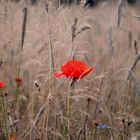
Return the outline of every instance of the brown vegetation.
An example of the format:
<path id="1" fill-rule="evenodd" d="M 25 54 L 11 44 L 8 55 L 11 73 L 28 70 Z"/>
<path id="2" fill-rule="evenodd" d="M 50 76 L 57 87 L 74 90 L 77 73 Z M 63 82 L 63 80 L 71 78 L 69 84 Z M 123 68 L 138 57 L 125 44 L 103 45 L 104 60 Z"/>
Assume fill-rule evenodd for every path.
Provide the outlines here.
<path id="1" fill-rule="evenodd" d="M 64 140 L 68 139 L 77 140 L 128 140 L 139 134 L 140 122 L 140 87 L 139 82 L 140 76 L 139 67 L 139 61 L 140 57 L 139 50 L 140 30 L 139 32 L 140 21 L 134 15 L 139 15 L 139 8 L 132 6 L 126 4 L 122 6 L 121 4 L 104 2 L 93 8 L 85 8 L 80 5 L 76 6 L 57 6 L 52 2 L 40 2 L 35 6 L 31 6 L 24 2 L 16 3 L 2 1 L 0 5 L 0 80 L 4 81 L 6 86 L 4 90 L 0 90 L 1 97 L 0 112 L 0 140 L 5 140 L 5 137 L 15 136 L 17 140 Z M 80 81 L 75 82 L 74 87 L 71 86 L 71 80 L 64 78 L 56 79 L 54 76 L 54 70 L 60 70 L 60 66 L 66 62 L 70 57 L 76 59 L 84 61 L 90 66 L 96 69 Z M 99 124 L 104 124 L 110 126 L 104 130 L 99 128 Z M 17 77 L 21 84 L 17 84 Z M 69 115 L 67 115 L 67 109 L 69 110 Z M 67 108 L 69 101 L 70 108 Z"/>

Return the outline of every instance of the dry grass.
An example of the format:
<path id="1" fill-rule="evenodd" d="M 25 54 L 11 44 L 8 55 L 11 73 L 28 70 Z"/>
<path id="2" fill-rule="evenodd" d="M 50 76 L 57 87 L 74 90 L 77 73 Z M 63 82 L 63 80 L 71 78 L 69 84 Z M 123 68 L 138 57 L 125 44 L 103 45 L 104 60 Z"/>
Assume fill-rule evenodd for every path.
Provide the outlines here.
<path id="1" fill-rule="evenodd" d="M 0 4 L 0 80 L 5 81 L 6 87 L 0 94 L 7 93 L 6 97 L 1 96 L 0 100 L 4 102 L 4 106 L 1 102 L 0 110 L 0 140 L 5 140 L 4 136 L 6 129 L 2 123 L 6 121 L 8 129 L 8 137 L 15 135 L 17 140 L 64 140 L 68 139 L 75 140 L 129 140 L 139 135 L 140 121 L 140 88 L 139 81 L 140 77 L 139 66 L 139 48 L 140 30 L 139 32 L 140 21 L 133 15 L 139 15 L 139 9 L 130 6 L 126 4 L 122 6 L 121 3 L 103 3 L 94 8 L 86 8 L 79 6 L 74 6 L 66 7 L 60 6 L 56 8 L 54 2 L 39 2 L 37 6 L 27 6 L 27 20 L 23 25 L 24 16 L 23 9 L 26 8 L 26 3 L 19 3 L 19 4 L 3 1 Z M 90 66 L 94 66 L 95 70 L 83 79 L 75 83 L 73 90 L 70 85 L 70 80 L 64 78 L 56 79 L 54 76 L 54 71 L 59 70 L 61 65 L 70 58 L 82 60 Z M 15 80 L 19 76 L 23 81 L 22 86 L 17 87 Z M 110 126 L 106 130 L 97 128 L 99 123 Z M 68 99 L 71 107 L 70 115 L 67 114 Z M 4 117 L 2 111 L 5 106 L 6 109 Z M 72 91 L 74 96 L 69 96 Z"/>

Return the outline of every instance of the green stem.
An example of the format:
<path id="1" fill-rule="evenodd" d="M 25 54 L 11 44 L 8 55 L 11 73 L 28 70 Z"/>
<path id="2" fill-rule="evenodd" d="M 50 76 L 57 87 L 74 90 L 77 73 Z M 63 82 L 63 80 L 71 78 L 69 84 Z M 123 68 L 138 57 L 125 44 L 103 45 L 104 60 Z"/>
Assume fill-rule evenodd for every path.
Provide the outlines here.
<path id="1" fill-rule="evenodd" d="M 16 87 L 16 91 L 15 95 L 16 93 L 15 98 L 14 109 L 14 113 L 15 115 L 16 107 L 17 103 L 19 94 L 19 87 L 17 83 Z M 20 65 L 19 63 L 18 73 L 17 74 L 17 78 L 21 77 L 20 76 Z"/>
<path id="2" fill-rule="evenodd" d="M 8 132 L 7 121 L 7 109 L 5 105 L 5 102 L 4 95 L 2 95 L 2 101 L 3 107 L 3 111 L 4 125 L 5 135 L 8 140 L 9 138 Z"/>
<path id="3" fill-rule="evenodd" d="M 16 90 L 15 100 L 14 109 L 14 114 L 16 110 L 16 105 L 18 100 L 19 92 L 18 87 L 17 85 Z"/>
<path id="4" fill-rule="evenodd" d="M 74 88 L 75 80 L 73 78 L 70 85 L 70 92 L 69 105 L 69 117 L 70 119 L 72 108 L 72 98 L 71 98 L 73 95 Z"/>
<path id="5" fill-rule="evenodd" d="M 67 135 L 69 138 L 69 125 L 71 116 L 72 108 L 72 98 L 71 98 L 73 95 L 75 80 L 76 79 L 72 79 L 70 85 L 70 92 L 68 92 L 67 103 L 66 117 L 67 119 L 64 123 L 64 129 L 63 134 L 66 139 Z"/>

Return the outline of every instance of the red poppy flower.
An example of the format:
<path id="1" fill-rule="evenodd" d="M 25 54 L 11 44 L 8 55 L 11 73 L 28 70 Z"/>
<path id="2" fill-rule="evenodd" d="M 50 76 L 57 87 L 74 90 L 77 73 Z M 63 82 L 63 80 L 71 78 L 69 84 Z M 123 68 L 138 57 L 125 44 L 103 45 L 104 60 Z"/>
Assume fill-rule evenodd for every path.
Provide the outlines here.
<path id="1" fill-rule="evenodd" d="M 84 77 L 93 70 L 93 68 L 89 68 L 84 62 L 77 60 L 70 60 L 62 66 L 61 67 L 62 72 L 55 72 L 55 77 L 67 76 L 65 77 L 69 78 L 78 79 L 82 79 Z"/>
<path id="2" fill-rule="evenodd" d="M 0 89 L 3 89 L 5 85 L 4 82 L 0 81 Z"/>
<path id="3" fill-rule="evenodd" d="M 17 86 L 21 86 L 22 82 L 22 79 L 20 78 L 15 78 L 15 80 L 17 84 Z"/>

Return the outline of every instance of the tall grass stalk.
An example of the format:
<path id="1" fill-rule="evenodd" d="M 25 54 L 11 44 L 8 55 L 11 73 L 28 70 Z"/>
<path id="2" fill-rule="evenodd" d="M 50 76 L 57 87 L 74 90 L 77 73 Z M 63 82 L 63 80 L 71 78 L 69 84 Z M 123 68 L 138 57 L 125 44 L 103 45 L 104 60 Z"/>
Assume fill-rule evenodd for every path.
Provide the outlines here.
<path id="1" fill-rule="evenodd" d="M 23 18 L 22 29 L 21 42 L 21 51 L 22 51 L 24 44 L 25 36 L 27 23 L 27 20 L 28 10 L 26 6 L 23 10 Z"/>
<path id="2" fill-rule="evenodd" d="M 98 92 L 97 96 L 98 95 L 95 106 L 94 117 L 93 115 L 93 119 L 95 122 L 97 118 L 98 119 L 97 117 L 99 116 L 97 116 L 99 103 L 101 96 L 101 92 L 104 80 L 105 77 L 102 77 L 100 83 Z M 97 138 L 97 127 L 95 124 L 95 129 L 93 139 L 94 140 L 98 139 Z M 109 60 L 109 57 L 108 57 L 105 65 L 103 73 L 107 72 L 106 71 Z M 92 137 L 91 138 L 92 140 Z"/>
<path id="3" fill-rule="evenodd" d="M 49 81 L 49 85 L 48 94 L 49 92 L 47 99 L 48 104 L 47 105 L 46 110 L 44 114 L 44 121 L 43 121 L 45 125 L 46 135 L 44 136 L 47 140 L 48 135 L 49 117 L 50 116 L 49 111 L 49 103 L 50 105 L 49 101 L 49 97 L 51 94 L 52 82 L 53 82 L 55 89 L 56 92 L 56 84 L 54 78 L 51 77 L 53 77 L 54 69 L 54 62 L 53 49 L 52 36 L 51 32 L 50 19 L 50 1 L 48 0 L 48 4 L 46 1 L 45 6 L 45 8 L 47 16 L 48 33 L 49 41 L 49 54 L 50 68 Z M 55 118 L 54 122 L 56 122 L 56 118 L 54 115 L 54 120 Z M 55 135 L 53 138 L 55 139 Z"/>

